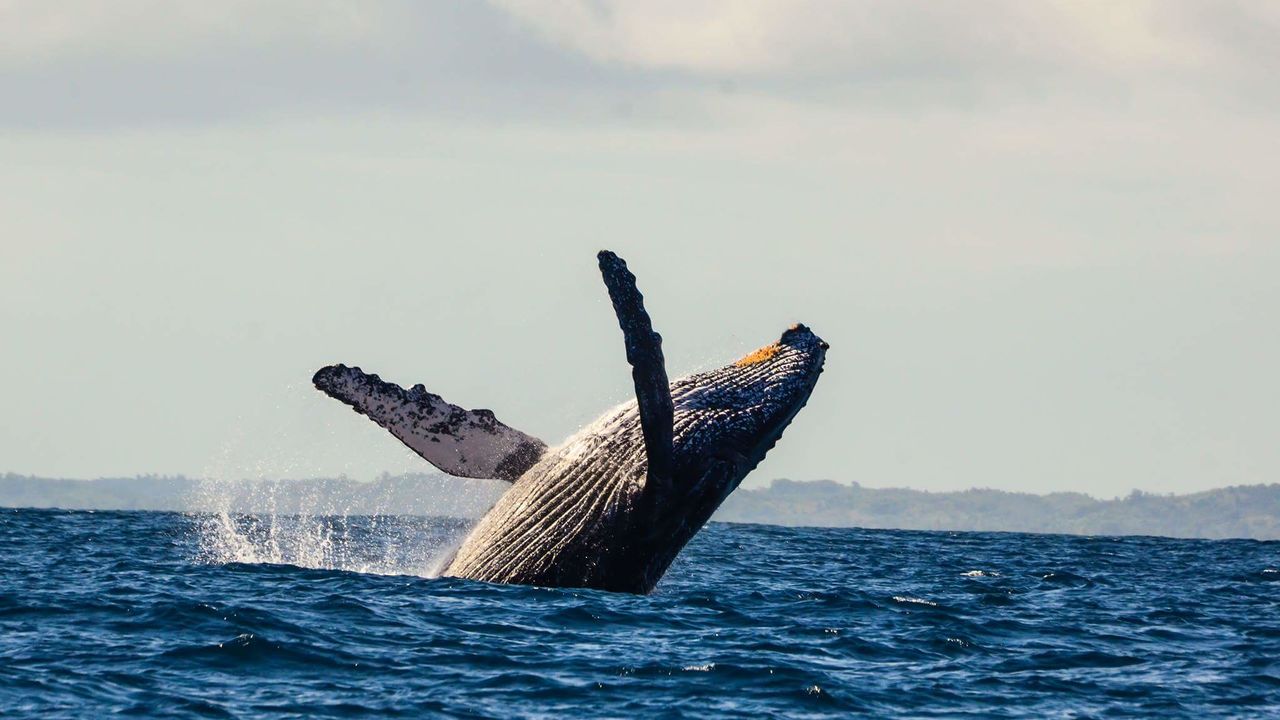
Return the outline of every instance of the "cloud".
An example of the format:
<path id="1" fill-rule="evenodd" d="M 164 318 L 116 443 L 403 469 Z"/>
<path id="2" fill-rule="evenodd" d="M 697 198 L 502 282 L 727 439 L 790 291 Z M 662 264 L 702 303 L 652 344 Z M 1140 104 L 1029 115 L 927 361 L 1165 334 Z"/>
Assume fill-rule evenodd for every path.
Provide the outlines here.
<path id="1" fill-rule="evenodd" d="M 114 4 L 11 2 L 0 7 L 6 52 L 0 53 L 0 92 L 8 101 L 0 115 L 0 124 L 38 129 L 113 129 L 170 124 L 206 124 L 282 115 L 344 115 L 392 111 L 504 122 L 545 107 L 566 107 L 586 84 L 608 95 L 635 83 L 622 72 L 603 79 L 586 61 L 547 44 L 512 22 L 505 13 L 483 4 L 390 2 L 172 3 L 128 0 Z"/>
<path id="2" fill-rule="evenodd" d="M 703 0 L 642 2 L 494 0 L 488 4 L 282 0 L 278 2 L 123 0 L 119 2 L 0 0 L 0 90 L 7 99 L 0 126 L 112 128 L 180 123 L 207 123 L 268 115 L 400 112 L 491 123 L 733 123 L 733 118 L 713 115 L 720 96 L 738 94 L 857 112 L 980 107 L 1066 98 L 1087 105 L 1116 107 L 1153 87 L 1189 89 L 1213 101 L 1269 111 L 1280 105 L 1280 87 L 1270 80 L 1280 67 L 1280 12 L 1274 5 L 1226 0 L 1212 6 L 1175 0 L 1118 3 L 1101 1 L 941 3 L 906 0 L 850 3 L 821 0 Z"/>
<path id="3" fill-rule="evenodd" d="M 699 74 L 739 77 L 859 74 L 912 66 L 996 67 L 1003 64 L 1137 66 L 1150 63 L 1181 63 L 1189 61 L 1183 39 L 1161 31 L 1159 4 L 1082 1 L 1033 4 L 1008 0 L 978 3 L 942 3 L 913 0 L 850 3 L 827 0 L 715 0 L 635 3 L 586 0 L 549 4 L 525 0 L 498 0 L 498 4 L 550 39 L 597 60 L 657 69 L 678 69 Z"/>
<path id="4" fill-rule="evenodd" d="M 342 47 L 373 42 L 393 28 L 396 14 L 389 6 L 339 0 L 281 0 L 265 3 L 248 0 L 220 0 L 214 3 L 197 0 L 121 0 L 105 3 L 88 0 L 66 0 L 54 3 L 37 0 L 8 0 L 0 5 L 0 61 L 11 68 L 78 58 L 167 60 L 212 48 L 244 49 L 281 43 L 315 47 Z"/>
<path id="5" fill-rule="evenodd" d="M 1015 0 L 957 3 L 899 0 L 854 3 L 831 0 L 700 0 L 635 3 L 606 0 L 570 0 L 551 5 L 530 0 L 496 0 L 497 4 L 548 41 L 602 65 L 666 74 L 671 78 L 717 81 L 742 89 L 856 105 L 972 105 L 1066 94 L 1106 101 L 1153 84 L 1190 87 L 1254 105 L 1274 103 L 1280 96 L 1271 78 L 1280 64 L 1280 12 L 1275 4 L 1229 0 L 1211 5 L 1183 0 L 1080 0 L 1028 3 Z"/>

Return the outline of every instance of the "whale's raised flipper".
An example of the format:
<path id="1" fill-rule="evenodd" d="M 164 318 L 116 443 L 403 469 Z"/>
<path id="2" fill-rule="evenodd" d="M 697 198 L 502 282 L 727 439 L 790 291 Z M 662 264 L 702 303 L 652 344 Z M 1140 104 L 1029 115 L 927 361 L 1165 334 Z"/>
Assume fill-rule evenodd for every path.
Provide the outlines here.
<path id="1" fill-rule="evenodd" d="M 651 321 L 643 305 L 643 297 L 636 286 L 636 277 L 628 270 L 626 262 L 610 251 L 601 250 L 598 254 L 599 267 L 624 336 L 627 360 L 631 365 L 648 462 L 646 489 L 665 489 L 671 484 L 673 448 L 673 405 L 659 334 L 653 330 Z"/>
<path id="2" fill-rule="evenodd" d="M 537 462 L 547 449 L 542 441 L 503 424 L 488 410 L 467 410 L 449 403 L 418 384 L 408 391 L 360 369 L 339 364 L 322 368 L 313 376 L 313 382 L 318 389 L 343 402 L 388 430 L 408 447 L 442 471 L 459 477 L 497 479 L 513 482 Z"/>

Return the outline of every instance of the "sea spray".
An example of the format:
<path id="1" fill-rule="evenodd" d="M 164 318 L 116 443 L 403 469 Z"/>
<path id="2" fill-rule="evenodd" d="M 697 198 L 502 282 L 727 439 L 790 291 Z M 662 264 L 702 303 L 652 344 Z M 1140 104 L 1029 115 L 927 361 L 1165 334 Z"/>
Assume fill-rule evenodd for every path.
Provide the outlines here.
<path id="1" fill-rule="evenodd" d="M 451 502 L 440 502 L 441 515 L 409 515 L 401 497 L 408 488 L 423 489 L 423 478 L 412 478 L 412 484 L 406 487 L 400 478 L 387 476 L 366 484 L 345 479 L 311 482 L 279 480 L 253 481 L 203 481 L 193 504 L 202 510 L 191 515 L 198 538 L 197 560 L 206 563 L 282 564 L 315 569 L 333 569 L 367 573 L 434 577 L 481 512 L 492 502 L 491 492 L 476 492 L 474 485 L 441 477 L 432 489 L 444 493 L 452 489 Z"/>
<path id="2" fill-rule="evenodd" d="M 350 479 L 364 473 L 350 461 L 348 443 L 386 439 L 355 419 L 309 410 L 327 404 L 306 382 L 290 382 L 269 393 L 232 424 L 219 452 L 208 461 L 183 507 L 189 508 L 198 562 L 209 564 L 272 564 L 384 574 L 430 576 L 474 522 L 493 503 L 507 484 L 490 481 L 467 481 L 432 473 L 384 474 L 372 481 Z M 343 474 L 312 480 L 279 479 L 320 475 L 326 470 Z"/>

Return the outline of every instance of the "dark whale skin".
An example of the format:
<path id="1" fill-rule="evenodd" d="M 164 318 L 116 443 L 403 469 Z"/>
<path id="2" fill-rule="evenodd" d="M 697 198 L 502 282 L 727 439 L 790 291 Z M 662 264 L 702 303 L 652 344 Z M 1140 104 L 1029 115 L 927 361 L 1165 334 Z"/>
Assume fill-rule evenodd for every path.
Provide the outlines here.
<path id="1" fill-rule="evenodd" d="M 823 366 L 827 344 L 801 324 L 786 331 L 779 340 L 724 368 L 685 377 L 669 384 L 674 413 L 670 483 L 653 482 L 648 476 L 648 462 L 638 402 L 632 400 L 610 411 L 557 448 L 551 449 L 516 482 L 469 534 L 442 574 L 484 581 L 560 587 L 582 587 L 634 593 L 649 593 L 680 551 L 749 472 L 755 468 L 808 399 Z"/>

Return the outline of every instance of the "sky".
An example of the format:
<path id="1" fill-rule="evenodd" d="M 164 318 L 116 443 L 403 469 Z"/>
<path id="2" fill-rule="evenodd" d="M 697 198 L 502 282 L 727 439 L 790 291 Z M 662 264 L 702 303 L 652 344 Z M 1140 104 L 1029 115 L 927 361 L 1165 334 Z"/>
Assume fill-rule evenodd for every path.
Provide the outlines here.
<path id="1" fill-rule="evenodd" d="M 157 473 L 209 477 L 356 477 L 429 469 L 391 436 L 309 386 L 317 367 L 344 361 L 406 386 L 419 382 L 460 406 L 492 408 L 504 422 L 555 444 L 632 393 L 620 336 L 595 266 L 595 250 L 615 249 L 637 274 L 673 377 L 727 363 L 804 321 L 833 346 L 811 401 L 745 486 L 784 476 L 939 491 L 983 487 L 1032 492 L 1177 493 L 1280 480 L 1280 281 L 1280 5 L 1269 2 L 845 2 L 745 0 L 498 2 L 7 0 L 0 2 L 0 378 L 0 471 L 79 478 Z"/>

